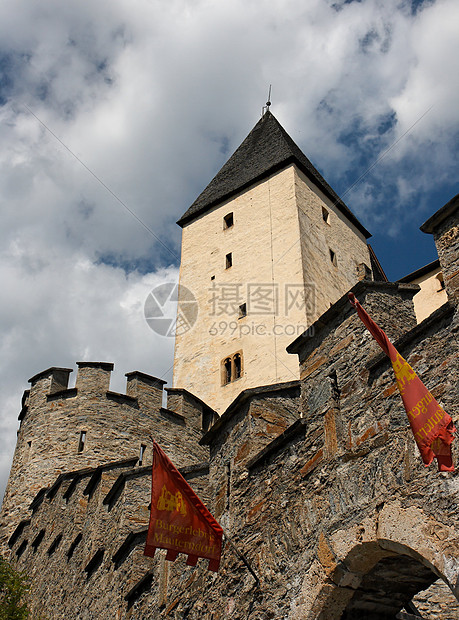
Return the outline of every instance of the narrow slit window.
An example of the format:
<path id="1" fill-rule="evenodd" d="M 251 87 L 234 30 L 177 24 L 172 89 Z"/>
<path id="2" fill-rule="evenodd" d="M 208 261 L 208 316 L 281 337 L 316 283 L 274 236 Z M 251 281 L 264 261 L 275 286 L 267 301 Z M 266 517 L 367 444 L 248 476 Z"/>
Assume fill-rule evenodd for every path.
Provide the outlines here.
<path id="1" fill-rule="evenodd" d="M 238 317 L 238 318 L 242 318 L 246 316 L 247 316 L 247 305 L 248 304 L 244 303 L 239 306 Z"/>
<path id="2" fill-rule="evenodd" d="M 224 383 L 225 385 L 231 382 L 232 374 L 232 365 L 231 360 L 230 358 L 226 358 L 224 362 Z"/>
<path id="3" fill-rule="evenodd" d="M 336 254 L 333 250 L 329 249 L 330 259 L 333 265 L 336 266 L 337 266 L 337 263 Z"/>
<path id="4" fill-rule="evenodd" d="M 143 594 L 151 589 L 153 581 L 153 573 L 148 571 L 144 576 L 128 593 L 125 597 L 125 599 L 127 602 L 127 608 L 129 611 L 134 604 Z"/>
<path id="5" fill-rule="evenodd" d="M 85 446 L 86 440 L 86 431 L 81 431 L 80 434 L 79 442 L 78 447 L 78 453 L 84 452 L 83 451 Z"/>
<path id="6" fill-rule="evenodd" d="M 242 362 L 241 355 L 238 353 L 234 355 L 234 378 L 237 379 L 241 377 L 242 375 Z"/>
<path id="7" fill-rule="evenodd" d="M 324 222 L 328 224 L 330 223 L 329 220 L 329 212 L 323 206 L 322 208 L 322 217 Z"/>
<path id="8" fill-rule="evenodd" d="M 228 253 L 226 256 L 226 269 L 232 267 L 233 261 L 232 257 L 232 253 Z"/>
<path id="9" fill-rule="evenodd" d="M 32 441 L 27 441 L 27 443 L 25 453 L 25 460 L 26 462 L 29 458 L 31 453 Z"/>
<path id="10" fill-rule="evenodd" d="M 143 463 L 144 456 L 146 447 L 146 445 L 142 444 L 141 443 L 139 454 L 139 459 L 138 464 L 140 467 Z"/>
<path id="11" fill-rule="evenodd" d="M 234 223 L 233 212 L 230 213 L 223 217 L 223 223 L 224 229 L 227 229 L 232 227 Z"/>
<path id="12" fill-rule="evenodd" d="M 226 463 L 227 484 L 226 491 L 226 509 L 228 510 L 230 506 L 231 490 L 231 462 Z"/>

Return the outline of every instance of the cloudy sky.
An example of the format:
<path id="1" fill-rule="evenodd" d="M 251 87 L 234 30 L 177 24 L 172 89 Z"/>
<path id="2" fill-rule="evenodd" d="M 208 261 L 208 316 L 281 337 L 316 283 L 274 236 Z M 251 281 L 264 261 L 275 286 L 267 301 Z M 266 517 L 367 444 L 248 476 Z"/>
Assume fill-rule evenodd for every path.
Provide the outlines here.
<path id="1" fill-rule="evenodd" d="M 153 334 L 143 318 L 143 303 L 153 286 L 176 278 L 180 252 L 180 230 L 175 223 L 259 119 L 272 83 L 272 112 L 373 235 L 371 241 L 390 279 L 397 279 L 437 257 L 431 238 L 417 231 L 420 224 L 459 191 L 458 161 L 459 101 L 459 5 L 456 0 L 269 0 L 82 0 L 3 0 L 0 6 L 0 276 L 2 284 L 0 311 L 0 492 L 5 482 L 14 446 L 21 395 L 31 376 L 50 366 L 75 367 L 76 360 L 102 360 L 116 363 L 111 388 L 124 392 L 124 373 L 136 369 L 170 380 L 173 341 Z"/>

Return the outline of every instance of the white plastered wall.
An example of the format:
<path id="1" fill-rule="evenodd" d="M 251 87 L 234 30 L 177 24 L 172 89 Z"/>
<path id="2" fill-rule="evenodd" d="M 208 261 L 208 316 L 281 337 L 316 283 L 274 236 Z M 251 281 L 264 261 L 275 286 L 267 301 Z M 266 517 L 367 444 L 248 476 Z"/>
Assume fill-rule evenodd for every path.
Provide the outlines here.
<path id="1" fill-rule="evenodd" d="M 299 379 L 297 356 L 287 354 L 286 347 L 329 307 L 329 303 L 334 301 L 357 281 L 357 262 L 370 264 L 365 239 L 295 167 L 291 165 L 209 211 L 183 228 L 180 283 L 193 293 L 199 305 L 198 318 L 193 328 L 176 337 L 173 386 L 189 390 L 221 414 L 241 391 L 248 388 Z M 223 359 L 241 351 L 243 356 L 243 373 L 241 378 L 222 386 L 222 363 Z M 272 306 L 263 314 L 260 304 L 254 303 L 257 284 L 279 301 L 274 313 Z M 239 299 L 225 308 L 214 297 L 223 297 L 226 285 L 239 285 Z M 305 284 L 315 287 L 313 306 L 305 310 L 298 292 Z M 238 304 L 247 303 L 248 316 L 238 319 Z M 224 217 L 232 211 L 234 220 L 232 228 L 224 229 Z M 329 259 L 329 244 L 336 247 L 337 267 Z M 322 220 L 322 204 L 330 211 L 330 225 Z M 232 252 L 232 268 L 225 268 L 225 256 Z"/>

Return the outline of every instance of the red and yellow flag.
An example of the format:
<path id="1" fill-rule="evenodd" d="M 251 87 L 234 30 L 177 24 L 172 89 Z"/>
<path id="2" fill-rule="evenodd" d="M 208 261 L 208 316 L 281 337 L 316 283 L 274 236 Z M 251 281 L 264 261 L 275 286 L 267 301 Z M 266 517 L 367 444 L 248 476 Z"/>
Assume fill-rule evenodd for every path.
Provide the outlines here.
<path id="1" fill-rule="evenodd" d="M 357 312 L 359 317 L 391 361 L 399 389 L 414 437 L 425 465 L 430 465 L 434 457 L 438 460 L 438 471 L 454 471 L 451 453 L 451 444 L 454 438 L 455 428 L 451 418 L 441 407 L 410 366 L 398 352 L 390 341 L 385 333 L 369 316 L 352 293 L 348 293 L 350 302 Z"/>
<path id="2" fill-rule="evenodd" d="M 149 526 L 144 554 L 153 557 L 157 548 L 168 549 L 166 559 L 174 562 L 179 552 L 188 554 L 187 565 L 195 566 L 199 557 L 209 559 L 209 570 L 218 571 L 220 562 L 222 538 L 223 531 L 221 527 L 157 443 L 153 442 L 153 455 L 151 509 Z"/>

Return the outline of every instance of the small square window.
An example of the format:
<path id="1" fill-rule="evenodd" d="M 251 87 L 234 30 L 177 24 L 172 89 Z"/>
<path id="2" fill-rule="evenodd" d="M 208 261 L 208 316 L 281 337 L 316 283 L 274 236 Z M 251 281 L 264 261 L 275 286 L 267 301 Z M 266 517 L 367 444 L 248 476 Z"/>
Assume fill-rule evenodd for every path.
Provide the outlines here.
<path id="1" fill-rule="evenodd" d="M 322 208 L 322 217 L 324 222 L 328 224 L 330 223 L 329 220 L 329 212 L 323 206 Z"/>
<path id="2" fill-rule="evenodd" d="M 83 451 L 85 446 L 86 440 L 86 431 L 81 431 L 80 434 L 79 442 L 78 447 L 78 453 L 84 452 Z"/>
<path id="3" fill-rule="evenodd" d="M 226 229 L 227 229 L 233 226 L 234 223 L 233 212 L 230 213 L 223 217 L 223 228 Z"/>
<path id="4" fill-rule="evenodd" d="M 140 448 L 139 453 L 138 465 L 141 466 L 143 465 L 144 455 L 145 455 L 146 445 L 142 444 L 141 444 Z"/>
<path id="5" fill-rule="evenodd" d="M 333 265 L 336 266 L 337 266 L 337 261 L 336 254 L 333 250 L 329 249 L 330 257 L 330 259 Z"/>
<path id="6" fill-rule="evenodd" d="M 226 256 L 226 269 L 232 267 L 232 253 L 228 253 Z"/>
<path id="7" fill-rule="evenodd" d="M 212 275 L 210 279 L 211 279 L 211 281 L 215 280 L 215 275 Z"/>
<path id="8" fill-rule="evenodd" d="M 242 318 L 246 316 L 247 316 L 247 305 L 248 304 L 244 303 L 239 306 L 238 314 L 238 318 Z"/>

